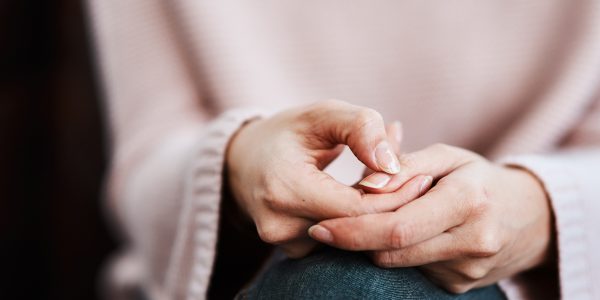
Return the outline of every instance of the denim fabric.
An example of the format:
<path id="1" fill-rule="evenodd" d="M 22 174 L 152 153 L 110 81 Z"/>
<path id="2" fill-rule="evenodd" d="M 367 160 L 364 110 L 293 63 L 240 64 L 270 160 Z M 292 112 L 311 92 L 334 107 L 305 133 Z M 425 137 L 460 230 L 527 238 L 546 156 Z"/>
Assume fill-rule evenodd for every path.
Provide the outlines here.
<path id="1" fill-rule="evenodd" d="M 431 283 L 415 268 L 382 269 L 374 266 L 364 254 L 353 252 L 347 252 L 329 248 L 325 248 L 307 257 L 300 259 L 275 259 L 270 265 L 249 288 L 239 294 L 237 299 L 459 299 L 463 300 L 470 299 L 505 299 L 504 295 L 497 286 L 490 286 L 470 291 L 464 294 L 457 295 L 449 293 Z"/>

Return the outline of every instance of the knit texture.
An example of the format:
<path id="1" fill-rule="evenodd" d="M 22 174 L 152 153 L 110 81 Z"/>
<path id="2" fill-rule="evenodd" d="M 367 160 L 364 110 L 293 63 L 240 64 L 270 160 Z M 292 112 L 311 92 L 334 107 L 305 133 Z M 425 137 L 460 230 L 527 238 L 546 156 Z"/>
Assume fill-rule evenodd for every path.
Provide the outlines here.
<path id="1" fill-rule="evenodd" d="M 567 1 L 344 1 L 286 2 L 271 0 L 258 2 L 230 1 L 89 0 L 89 8 L 106 99 L 106 116 L 110 124 L 111 162 L 107 183 L 107 207 L 125 245 L 107 272 L 111 299 L 129 299 L 136 288 L 152 299 L 204 299 L 214 263 L 225 151 L 230 138 L 245 121 L 265 113 L 243 107 L 255 107 L 275 111 L 331 97 L 379 110 L 387 121 L 401 120 L 405 129 L 403 151 L 415 150 L 440 141 L 469 149 L 494 160 L 527 168 L 541 180 L 549 196 L 555 216 L 559 259 L 559 282 L 538 282 L 520 275 L 500 283 L 511 299 L 532 298 L 540 285 L 559 284 L 563 299 L 600 299 L 600 285 L 592 283 L 600 276 L 600 239 L 600 189 L 597 172 L 600 162 L 600 0 Z M 347 183 L 358 177 L 362 166 L 344 157 L 328 170 L 335 177 Z"/>

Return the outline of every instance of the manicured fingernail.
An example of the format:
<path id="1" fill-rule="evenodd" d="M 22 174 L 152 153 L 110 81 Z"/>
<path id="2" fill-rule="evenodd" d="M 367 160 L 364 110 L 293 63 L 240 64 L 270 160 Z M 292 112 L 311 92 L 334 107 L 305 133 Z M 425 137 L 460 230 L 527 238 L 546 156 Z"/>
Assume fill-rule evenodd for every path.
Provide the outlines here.
<path id="1" fill-rule="evenodd" d="M 378 165 L 381 169 L 387 173 L 392 174 L 396 174 L 400 172 L 400 165 L 397 157 L 396 157 L 387 141 L 382 141 L 376 146 L 375 151 L 375 157 Z"/>
<path id="2" fill-rule="evenodd" d="M 308 230 L 309 235 L 315 239 L 319 241 L 328 243 L 333 241 L 333 237 L 330 231 L 324 227 L 320 225 L 312 225 Z"/>
<path id="3" fill-rule="evenodd" d="M 433 179 L 433 177 L 431 176 L 425 176 L 423 180 L 420 185 L 419 189 L 419 193 L 420 195 L 424 193 L 423 192 L 431 186 Z"/>
<path id="4" fill-rule="evenodd" d="M 391 176 L 385 173 L 377 172 L 368 176 L 358 183 L 360 185 L 371 188 L 378 189 L 383 188 L 390 181 L 391 177 Z"/>
<path id="5" fill-rule="evenodd" d="M 396 142 L 400 143 L 402 140 L 403 136 L 403 132 L 402 123 L 399 121 L 394 121 L 393 124 L 396 130 L 395 133 L 395 138 Z"/>

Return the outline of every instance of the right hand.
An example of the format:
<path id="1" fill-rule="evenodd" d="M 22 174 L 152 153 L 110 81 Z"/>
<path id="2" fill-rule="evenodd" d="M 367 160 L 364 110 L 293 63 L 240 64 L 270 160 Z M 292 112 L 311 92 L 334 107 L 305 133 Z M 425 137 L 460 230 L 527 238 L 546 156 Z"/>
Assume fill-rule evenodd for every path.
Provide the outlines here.
<path id="1" fill-rule="evenodd" d="M 255 120 L 242 127 L 230 142 L 226 157 L 229 184 L 239 207 L 250 216 L 256 225 L 258 233 L 263 241 L 281 246 L 289 257 L 301 257 L 309 253 L 316 244 L 307 236 L 307 228 L 321 220 L 394 210 L 417 197 L 424 176 L 417 176 L 396 192 L 384 194 L 365 194 L 354 188 L 339 183 L 322 170 L 340 154 L 344 145 L 348 145 L 356 157 L 370 169 L 391 174 L 399 172 L 399 162 L 387 137 L 383 120 L 380 114 L 373 110 L 330 99 L 307 107 L 288 110 L 267 119 Z"/>

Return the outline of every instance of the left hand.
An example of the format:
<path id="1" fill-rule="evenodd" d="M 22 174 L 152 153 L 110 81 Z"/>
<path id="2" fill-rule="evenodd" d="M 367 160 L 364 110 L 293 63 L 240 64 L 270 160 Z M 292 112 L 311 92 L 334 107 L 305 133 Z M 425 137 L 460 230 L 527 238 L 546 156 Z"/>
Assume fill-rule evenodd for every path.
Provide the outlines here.
<path id="1" fill-rule="evenodd" d="M 470 151 L 446 145 L 435 145 L 420 151 L 400 156 L 401 168 L 400 174 L 392 175 L 387 185 L 382 188 L 365 188 L 371 192 L 388 192 L 396 190 L 409 179 L 417 175 L 431 175 L 437 182 L 427 193 L 393 212 L 389 212 L 325 220 L 310 228 L 309 233 L 312 238 L 335 247 L 350 250 L 371 250 L 372 258 L 377 265 L 388 268 L 419 266 L 433 282 L 454 293 L 462 293 L 474 288 L 491 284 L 520 272 L 539 266 L 548 260 L 552 237 L 552 216 L 547 197 L 539 181 L 531 174 L 525 170 L 497 165 Z M 379 178 L 386 175 L 376 173 Z"/>

